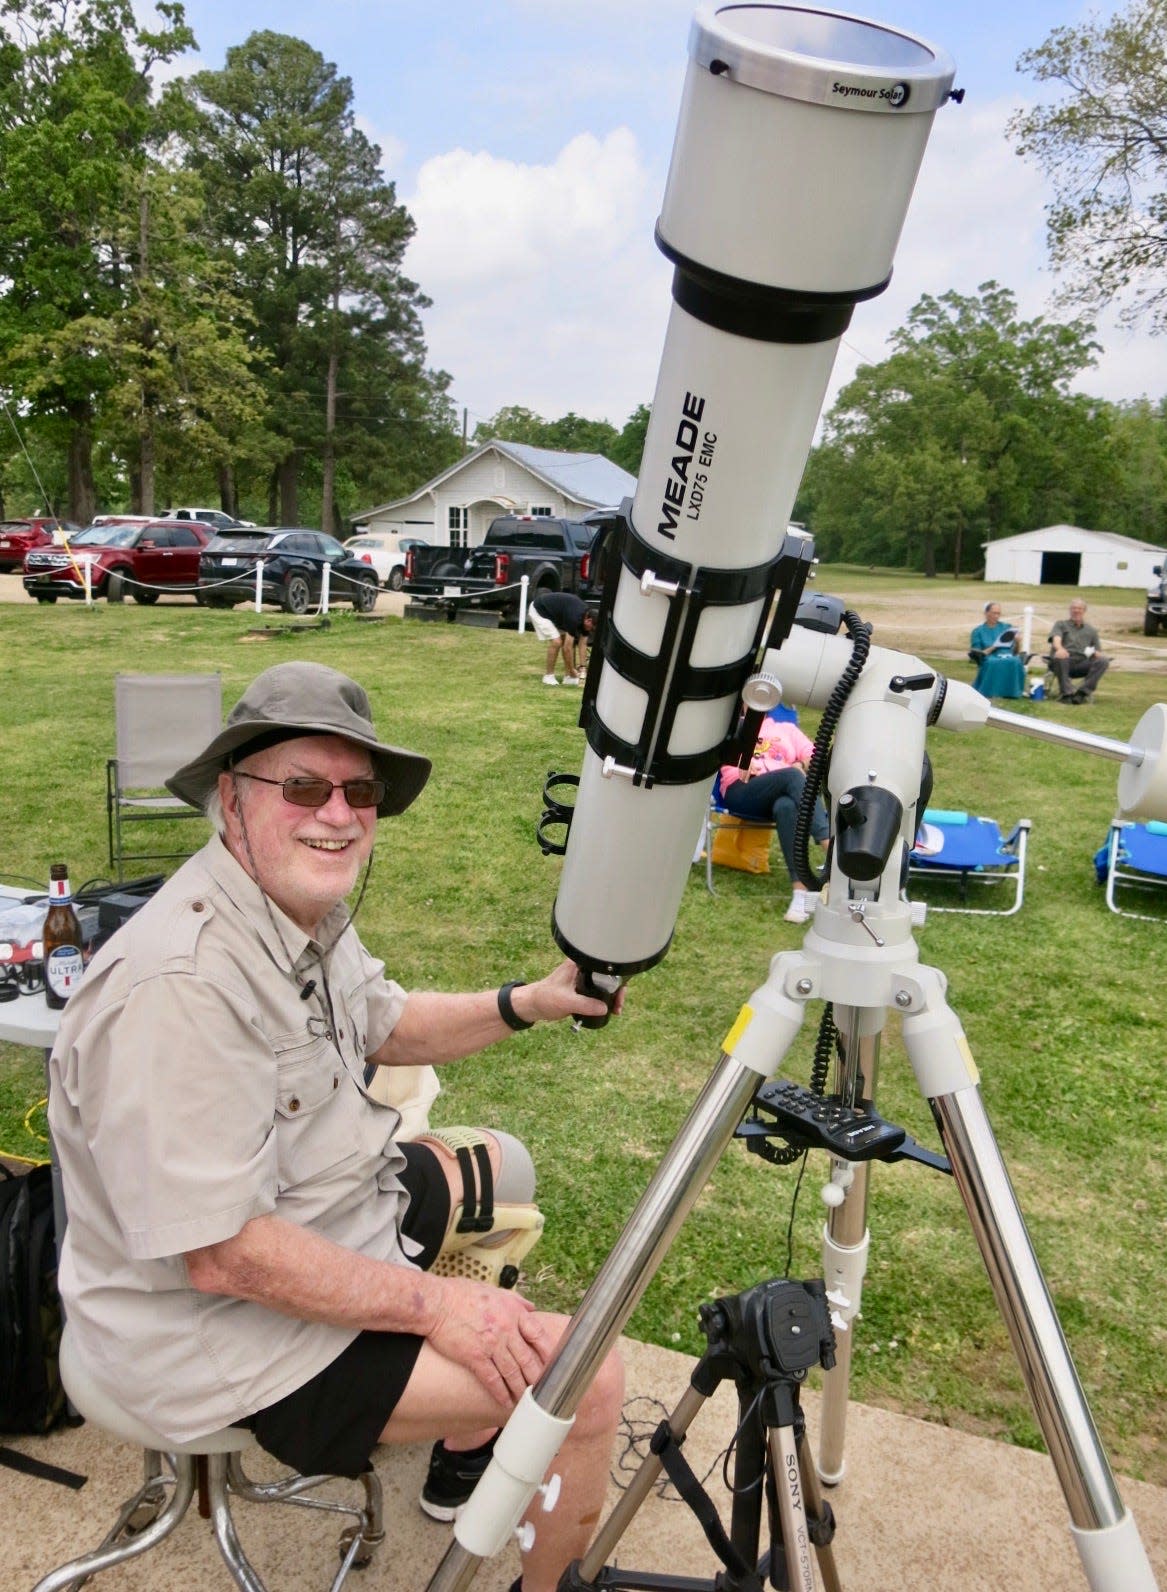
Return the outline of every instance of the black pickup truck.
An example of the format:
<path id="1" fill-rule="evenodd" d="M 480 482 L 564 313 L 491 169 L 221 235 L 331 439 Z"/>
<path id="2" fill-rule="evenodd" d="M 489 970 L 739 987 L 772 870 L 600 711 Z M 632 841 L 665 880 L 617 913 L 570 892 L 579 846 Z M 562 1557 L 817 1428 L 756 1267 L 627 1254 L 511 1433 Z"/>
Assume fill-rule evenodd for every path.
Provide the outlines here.
<path id="1" fill-rule="evenodd" d="M 1161 564 L 1152 567 L 1156 582 L 1148 589 L 1144 617 L 1144 635 L 1155 636 L 1161 627 L 1167 627 L 1167 553 Z"/>
<path id="2" fill-rule="evenodd" d="M 522 577 L 528 577 L 528 602 L 533 602 L 541 592 L 567 591 L 597 602 L 602 588 L 601 561 L 608 538 L 621 521 L 621 510 L 595 511 L 580 521 L 557 517 L 504 515 L 492 521 L 481 544 L 472 548 L 412 547 L 406 555 L 404 594 L 415 604 L 445 612 L 450 620 L 467 610 L 497 612 L 502 623 L 518 621 Z"/>

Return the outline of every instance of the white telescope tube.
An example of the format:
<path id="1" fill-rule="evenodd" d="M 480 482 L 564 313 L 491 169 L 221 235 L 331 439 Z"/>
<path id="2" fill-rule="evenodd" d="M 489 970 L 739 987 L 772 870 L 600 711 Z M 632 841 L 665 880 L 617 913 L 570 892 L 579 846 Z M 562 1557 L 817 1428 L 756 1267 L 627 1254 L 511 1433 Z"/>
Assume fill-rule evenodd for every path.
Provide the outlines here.
<path id="1" fill-rule="evenodd" d="M 802 585 L 811 549 L 793 547 L 786 529 L 836 353 L 855 303 L 883 291 L 935 112 L 949 96 L 955 68 L 943 51 L 891 28 L 822 10 L 777 4 L 711 4 L 697 11 L 673 156 L 657 233 L 659 245 L 676 266 L 671 313 L 629 532 L 621 542 L 619 575 L 606 581 L 604 615 L 582 710 L 588 743 L 552 924 L 556 939 L 589 973 L 627 975 L 655 964 L 667 951 L 714 774 L 722 762 L 777 582 Z"/>

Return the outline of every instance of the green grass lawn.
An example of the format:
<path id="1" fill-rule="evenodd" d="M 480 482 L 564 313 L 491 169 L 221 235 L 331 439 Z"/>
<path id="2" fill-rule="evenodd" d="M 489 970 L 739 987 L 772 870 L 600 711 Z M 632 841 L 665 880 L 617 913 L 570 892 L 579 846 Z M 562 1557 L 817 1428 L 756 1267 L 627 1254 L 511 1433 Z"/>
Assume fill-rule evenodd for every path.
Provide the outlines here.
<path id="1" fill-rule="evenodd" d="M 360 924 L 364 939 L 407 987 L 474 988 L 541 974 L 557 957 L 549 930 L 559 864 L 542 856 L 534 838 L 547 771 L 579 769 L 578 694 L 540 687 L 541 647 L 529 636 L 338 614 L 330 629 L 254 640 L 255 616 L 177 606 L 73 607 L 0 609 L 6 670 L 4 880 L 45 879 L 50 862 L 67 859 L 75 885 L 107 873 L 103 767 L 112 745 L 115 672 L 221 670 L 227 704 L 262 667 L 297 655 L 348 670 L 368 687 L 381 732 L 434 758 L 435 775 L 413 810 L 384 824 Z M 1161 967 L 1166 928 L 1109 915 L 1090 864 L 1114 810 L 1116 765 L 1013 735 L 932 733 L 936 805 L 1033 820 L 1030 881 L 1023 913 L 1005 920 L 933 915 L 919 935 L 922 958 L 942 969 L 982 1073 L 983 1091 L 1092 1406 L 1117 1468 L 1167 1483 L 1167 1334 L 1159 1307 L 1167 1226 L 1163 1144 L 1165 1078 Z M 525 1137 L 534 1151 L 548 1223 L 527 1290 L 542 1304 L 570 1310 L 593 1275 L 716 1060 L 721 1040 L 776 952 L 797 945 L 802 930 L 781 921 L 787 892 L 781 866 L 770 878 L 719 871 L 715 899 L 694 867 L 668 958 L 632 983 L 625 1015 L 595 1034 L 543 1027 L 446 1071 L 443 1120 L 495 1122 Z M 872 1247 L 852 1380 L 857 1398 L 1032 1446 L 1040 1439 L 952 1181 L 913 1165 L 876 1169 L 870 1209 Z M 735 1146 L 727 1153 L 630 1324 L 635 1336 L 696 1352 L 698 1304 L 782 1271 L 797 1168 L 772 1168 Z M 1115 667 L 1088 711 L 1025 703 L 1009 706 L 1125 739 L 1164 681 Z M 39 1155 L 40 1058 L 0 1046 L 0 1150 Z M 879 1106 L 930 1147 L 938 1143 L 891 1020 L 884 1046 Z M 794 1276 L 818 1275 L 825 1159 L 812 1156 L 794 1218 Z M 851 607 L 895 593 L 887 572 L 846 574 Z M 786 1070 L 806 1079 L 813 1037 L 809 1021 Z M 983 588 L 963 581 L 975 619 Z M 895 643 L 885 617 L 878 640 Z M 972 666 L 945 666 L 967 680 Z"/>

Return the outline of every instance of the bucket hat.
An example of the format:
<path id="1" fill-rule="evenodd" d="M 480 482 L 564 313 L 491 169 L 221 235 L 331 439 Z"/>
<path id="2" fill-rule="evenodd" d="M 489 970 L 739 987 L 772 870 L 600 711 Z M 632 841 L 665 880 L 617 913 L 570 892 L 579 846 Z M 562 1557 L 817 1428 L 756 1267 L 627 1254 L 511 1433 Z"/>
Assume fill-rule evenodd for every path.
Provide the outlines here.
<path id="1" fill-rule="evenodd" d="M 431 760 L 404 749 L 382 743 L 376 738 L 369 699 L 363 688 L 345 674 L 321 664 L 300 661 L 278 664 L 257 676 L 229 713 L 224 727 L 201 754 L 164 781 L 168 790 L 192 806 L 202 808 L 221 773 L 250 752 L 295 736 L 336 735 L 368 749 L 376 777 L 385 781 L 386 793 L 376 810 L 378 818 L 402 813 L 420 793 L 431 773 Z"/>

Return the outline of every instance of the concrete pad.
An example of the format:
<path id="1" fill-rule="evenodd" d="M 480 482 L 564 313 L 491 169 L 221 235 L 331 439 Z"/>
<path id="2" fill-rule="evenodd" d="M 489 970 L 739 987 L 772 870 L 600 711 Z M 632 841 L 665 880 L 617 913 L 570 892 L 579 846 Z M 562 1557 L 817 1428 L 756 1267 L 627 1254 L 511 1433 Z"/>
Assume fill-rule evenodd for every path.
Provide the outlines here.
<path id="1" fill-rule="evenodd" d="M 837 1518 L 835 1558 L 842 1586 L 859 1592 L 1080 1592 L 1087 1585 L 1069 1534 L 1067 1512 L 1047 1457 L 874 1408 L 853 1404 L 848 1413 L 845 1476 L 838 1487 L 825 1494 Z M 86 1426 L 39 1438 L 2 1439 L 12 1448 L 88 1477 L 80 1491 L 0 1468 L 0 1535 L 6 1544 L 0 1586 L 23 1592 L 64 1560 L 97 1544 L 141 1478 L 141 1454 Z M 451 1538 L 451 1528 L 429 1521 L 416 1506 L 428 1448 L 379 1449 L 375 1462 L 385 1491 L 387 1539 L 368 1570 L 350 1577 L 352 1591 L 418 1592 L 426 1586 Z M 271 1592 L 324 1592 L 336 1570 L 340 1520 L 304 1510 L 237 1502 L 235 1514 L 241 1541 Z M 622 1346 L 627 1369 L 625 1424 L 614 1452 L 610 1503 L 616 1500 L 661 1416 L 671 1412 L 687 1385 L 692 1363 L 685 1355 L 624 1339 Z M 689 1509 L 666 1487 L 645 1502 L 612 1556 L 624 1568 L 712 1577 L 718 1565 Z M 232 1585 L 206 1524 L 191 1511 L 172 1538 L 144 1558 L 103 1574 L 95 1585 L 111 1592 L 152 1592 L 173 1588 L 226 1592 Z M 691 1424 L 684 1452 L 728 1522 L 729 1512 L 719 1461 L 738 1423 L 735 1393 L 722 1387 Z M 1160 1582 L 1167 1588 L 1167 1490 L 1128 1479 L 1119 1483 Z M 473 1584 L 483 1592 L 504 1592 L 519 1571 L 518 1552 L 513 1547 L 481 1567 Z M 812 1443 L 817 1439 L 819 1399 L 810 1391 L 802 1398 Z M 278 1475 L 278 1468 L 253 1449 L 246 1468 L 259 1478 Z M 336 1496 L 356 1496 L 356 1485 L 334 1484 Z"/>

